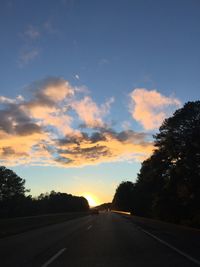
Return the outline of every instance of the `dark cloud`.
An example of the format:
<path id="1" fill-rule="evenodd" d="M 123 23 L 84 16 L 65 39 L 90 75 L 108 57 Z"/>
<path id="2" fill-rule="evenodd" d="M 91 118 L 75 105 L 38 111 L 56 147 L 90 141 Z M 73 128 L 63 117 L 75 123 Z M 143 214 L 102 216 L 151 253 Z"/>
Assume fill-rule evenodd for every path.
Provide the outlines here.
<path id="1" fill-rule="evenodd" d="M 112 129 L 100 128 L 100 132 L 97 131 L 93 132 L 90 136 L 88 133 L 82 132 L 81 131 L 81 135 L 77 136 L 67 136 L 63 138 L 57 140 L 57 144 L 60 146 L 66 146 L 64 145 L 74 144 L 79 145 L 84 142 L 95 144 L 101 141 L 107 141 L 109 135 L 112 139 L 116 139 L 120 142 L 124 142 L 131 141 L 135 143 L 143 143 L 147 137 L 148 136 L 147 134 L 142 132 L 140 133 L 135 132 L 131 130 L 123 131 L 119 132 L 119 133 Z"/>
<path id="2" fill-rule="evenodd" d="M 95 162 L 99 159 L 106 156 L 110 156 L 112 154 L 106 146 L 102 146 L 96 145 L 95 146 L 86 148 L 82 148 L 79 146 L 76 147 L 71 150 L 64 149 L 60 149 L 56 152 L 58 152 L 60 156 L 56 158 L 56 161 L 58 161 L 63 164 L 71 164 L 74 162 L 76 166 L 76 157 L 78 161 L 81 155 L 83 159 L 87 161 L 88 160 L 91 162 Z M 73 160 L 69 157 L 73 155 Z M 66 157 L 63 155 L 67 154 L 68 156 Z"/>
<path id="3" fill-rule="evenodd" d="M 84 141 L 88 141 L 90 140 L 88 134 L 84 132 L 81 132 L 81 134 L 77 136 L 76 135 L 72 136 L 74 135 L 67 136 L 63 138 L 56 140 L 57 144 L 61 146 L 63 146 L 73 144 L 80 145 L 80 143 Z"/>
<path id="4" fill-rule="evenodd" d="M 59 162 L 62 162 L 63 164 L 76 165 L 80 162 L 84 165 L 84 161 L 87 162 L 94 163 L 103 161 L 104 158 L 108 160 L 120 156 L 116 153 L 124 153 L 124 151 L 129 151 L 126 153 L 131 153 L 140 156 L 143 147 L 145 152 L 145 145 L 149 149 L 152 143 L 146 141 L 147 135 L 144 133 L 138 133 L 131 130 L 124 131 L 118 132 L 110 128 L 101 128 L 101 129 L 90 134 L 82 132 L 79 136 L 67 136 L 64 138 L 56 140 L 57 148 L 56 152 L 59 156 Z M 116 144 L 113 151 L 113 142 Z M 130 145 L 133 149 L 133 151 L 130 151 Z"/>
<path id="5" fill-rule="evenodd" d="M 17 153 L 12 147 L 8 146 L 9 147 L 2 147 L 1 156 L 2 157 L 8 158 L 11 157 L 28 156 L 28 154 L 26 153 L 19 153 L 19 152 Z"/>
<path id="6" fill-rule="evenodd" d="M 2 150 L 2 156 L 8 156 L 16 154 L 15 153 L 14 149 L 11 147 L 3 147 Z"/>
<path id="7" fill-rule="evenodd" d="M 13 104 L 8 104 L 5 110 L 0 110 L 0 129 L 9 134 L 14 134 L 27 135 L 41 131 L 40 127 L 37 124 L 33 123 L 31 118 L 21 109 L 21 105 Z"/>
<path id="8" fill-rule="evenodd" d="M 17 134 L 22 135 L 30 135 L 34 133 L 40 133 L 41 131 L 41 127 L 36 124 L 32 123 L 27 123 L 25 124 L 17 125 L 15 128 Z"/>
<path id="9" fill-rule="evenodd" d="M 48 94 L 47 92 L 48 88 L 52 87 L 57 88 L 57 94 L 58 96 L 60 94 L 59 87 L 65 85 L 67 85 L 66 87 L 66 95 L 71 96 L 72 92 L 70 86 L 63 78 L 55 77 L 48 77 L 48 78 L 38 81 L 32 83 L 28 88 L 32 94 L 33 98 L 28 104 L 31 105 L 39 105 L 54 106 L 57 100 L 53 97 L 52 93 L 55 94 L 56 94 L 56 92 L 53 92 Z M 68 86 L 71 90 L 67 91 L 67 87 Z"/>
<path id="10" fill-rule="evenodd" d="M 91 143 L 95 143 L 101 141 L 106 141 L 106 137 L 100 132 L 95 132 L 91 135 L 90 139 Z"/>
<path id="11" fill-rule="evenodd" d="M 132 130 L 128 130 L 126 131 L 122 131 L 117 134 L 115 134 L 117 139 L 122 142 L 125 141 L 129 140 L 129 141 L 131 140 L 137 143 L 143 142 L 146 139 L 147 135 L 147 134 L 142 132 L 140 133 L 136 132 Z"/>

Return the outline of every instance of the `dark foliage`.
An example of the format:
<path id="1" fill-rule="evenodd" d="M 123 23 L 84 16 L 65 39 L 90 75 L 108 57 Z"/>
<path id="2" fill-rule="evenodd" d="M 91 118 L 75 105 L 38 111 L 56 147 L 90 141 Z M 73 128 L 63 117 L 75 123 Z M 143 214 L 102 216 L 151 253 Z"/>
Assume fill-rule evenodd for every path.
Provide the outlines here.
<path id="1" fill-rule="evenodd" d="M 132 207 L 131 204 L 132 206 L 134 191 L 134 185 L 132 182 L 126 181 L 127 182 L 123 182 L 117 187 L 116 192 L 114 196 L 112 204 L 115 209 L 126 211 L 130 211 Z"/>
<path id="2" fill-rule="evenodd" d="M 155 140 L 155 150 L 152 156 L 143 162 L 134 187 L 131 184 L 122 197 L 118 192 L 122 185 L 119 186 L 113 199 L 113 203 L 118 206 L 123 207 L 127 209 L 131 207 L 137 215 L 157 218 L 162 220 L 190 225 L 200 227 L 200 101 L 186 103 L 183 108 L 176 111 L 173 116 L 165 120 L 159 130 L 158 134 L 154 136 Z M 125 202 L 124 195 L 128 203 L 130 197 L 129 192 L 133 187 L 132 203 L 125 206 L 122 205 Z M 117 205 L 116 199 L 118 199 Z"/>
<path id="3" fill-rule="evenodd" d="M 26 191 L 24 186 L 25 182 L 25 180 L 21 178 L 15 173 L 11 170 L 3 166 L 0 166 L 0 201 L 8 200 L 11 199 L 15 196 L 22 196 L 24 195 Z"/>
<path id="4" fill-rule="evenodd" d="M 112 203 L 108 202 L 109 203 L 104 203 L 95 207 L 96 209 L 101 210 L 110 210 L 112 205 Z"/>
<path id="5" fill-rule="evenodd" d="M 16 175 L 13 171 L 2 166 L 0 168 L 0 218 L 36 215 L 48 213 L 56 213 L 85 211 L 89 211 L 89 206 L 87 200 L 83 197 L 79 197 L 64 193 L 56 192 L 53 191 L 49 194 L 42 194 L 36 199 L 34 199 L 30 196 L 26 196 L 25 193 L 29 191 L 25 189 L 25 180 Z"/>
<path id="6" fill-rule="evenodd" d="M 60 213 L 64 212 L 81 211 L 88 211 L 89 209 L 88 201 L 83 197 L 80 197 L 74 196 L 70 194 L 51 191 L 51 193 L 49 194 L 41 194 L 36 201 L 34 199 L 36 212 L 40 214 L 43 213 Z"/>

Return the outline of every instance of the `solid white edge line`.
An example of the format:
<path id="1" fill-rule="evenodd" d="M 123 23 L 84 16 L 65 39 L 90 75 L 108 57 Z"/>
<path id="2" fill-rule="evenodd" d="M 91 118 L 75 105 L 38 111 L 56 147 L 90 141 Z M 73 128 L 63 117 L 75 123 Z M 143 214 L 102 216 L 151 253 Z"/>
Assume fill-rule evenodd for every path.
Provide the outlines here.
<path id="1" fill-rule="evenodd" d="M 65 248 L 64 248 L 59 251 L 45 263 L 40 267 L 47 267 L 48 266 L 57 258 L 67 249 Z"/>
<path id="2" fill-rule="evenodd" d="M 171 249 L 175 251 L 179 254 L 186 258 L 194 263 L 198 265 L 200 265 L 200 261 L 183 252 L 177 248 L 173 246 L 165 241 L 159 238 L 152 234 L 140 227 L 137 227 L 137 228 L 153 238 L 159 242 L 163 244 Z"/>

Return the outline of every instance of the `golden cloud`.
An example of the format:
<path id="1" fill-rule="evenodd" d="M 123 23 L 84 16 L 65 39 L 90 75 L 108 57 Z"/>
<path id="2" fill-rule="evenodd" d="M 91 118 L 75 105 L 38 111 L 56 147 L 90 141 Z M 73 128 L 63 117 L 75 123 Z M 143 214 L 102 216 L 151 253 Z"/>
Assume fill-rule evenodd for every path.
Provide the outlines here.
<path id="1" fill-rule="evenodd" d="M 161 94 L 155 90 L 148 90 L 144 88 L 137 88 L 132 91 L 130 95 L 131 99 L 131 103 L 130 110 L 133 118 L 140 123 L 141 123 L 145 130 L 152 130 L 157 128 L 162 124 L 163 120 L 167 117 L 177 108 L 181 106 L 181 102 L 177 99 L 173 97 L 167 97 Z"/>
<path id="2" fill-rule="evenodd" d="M 109 114 L 110 107 L 115 99 L 111 98 L 100 105 L 94 102 L 90 96 L 86 95 L 87 91 L 72 87 L 66 80 L 59 78 L 50 78 L 34 83 L 30 86 L 31 97 L 26 101 L 21 95 L 14 99 L 7 98 L 0 95 L 0 160 L 1 164 L 9 165 L 28 164 L 65 166 L 66 167 L 76 167 L 106 162 L 110 162 L 122 160 L 141 160 L 147 157 L 152 153 L 153 145 L 146 134 L 142 133 L 137 133 L 131 130 L 117 132 L 109 128 L 105 116 Z M 78 126 L 81 121 L 84 125 L 86 132 L 82 132 Z"/>
<path id="3" fill-rule="evenodd" d="M 128 160 L 143 160 L 149 156 L 152 152 L 154 148 L 153 143 L 149 141 L 145 141 L 145 135 L 136 133 L 130 130 L 117 133 L 113 131 L 105 130 L 102 132 L 94 132 L 91 136 L 85 135 L 75 140 L 70 138 L 59 140 L 57 145 L 58 149 L 59 156 L 57 160 L 62 164 L 73 167 L 82 166 L 90 164 L 97 164 L 105 162 L 121 161 Z"/>

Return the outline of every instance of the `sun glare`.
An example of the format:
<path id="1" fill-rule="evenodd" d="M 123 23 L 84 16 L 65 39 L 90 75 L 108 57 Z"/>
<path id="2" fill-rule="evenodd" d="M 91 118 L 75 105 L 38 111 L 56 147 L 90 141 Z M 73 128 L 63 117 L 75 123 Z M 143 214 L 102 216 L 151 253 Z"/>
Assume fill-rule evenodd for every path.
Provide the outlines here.
<path id="1" fill-rule="evenodd" d="M 87 199 L 87 200 L 89 204 L 90 207 L 94 207 L 100 204 L 99 203 L 99 202 L 97 198 L 93 195 L 89 193 L 86 193 L 82 195 Z"/>

